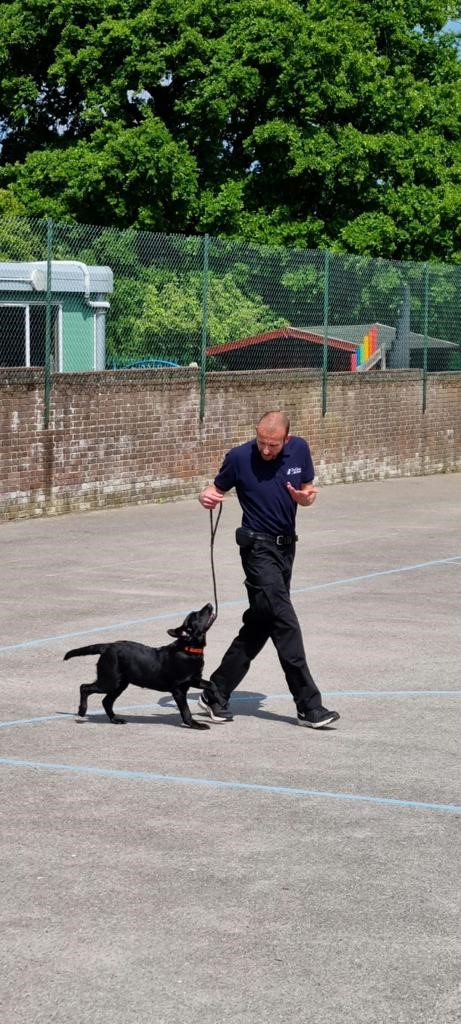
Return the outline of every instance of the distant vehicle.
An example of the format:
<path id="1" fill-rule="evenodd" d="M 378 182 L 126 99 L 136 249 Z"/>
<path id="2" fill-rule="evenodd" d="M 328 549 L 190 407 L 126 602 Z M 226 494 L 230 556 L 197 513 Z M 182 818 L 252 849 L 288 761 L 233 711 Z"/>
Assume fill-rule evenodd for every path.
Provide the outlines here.
<path id="1" fill-rule="evenodd" d="M 144 359 L 116 364 L 113 360 L 112 369 L 146 368 L 177 368 L 181 365 L 176 362 L 168 360 L 156 358 L 147 358 L 149 359 Z"/>

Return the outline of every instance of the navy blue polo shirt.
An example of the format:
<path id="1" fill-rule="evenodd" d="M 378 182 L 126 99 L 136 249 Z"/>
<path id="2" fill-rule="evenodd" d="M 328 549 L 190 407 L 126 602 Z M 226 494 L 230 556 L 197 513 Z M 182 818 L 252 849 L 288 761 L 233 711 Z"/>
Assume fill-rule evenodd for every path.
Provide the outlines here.
<path id="1" fill-rule="evenodd" d="M 311 483 L 316 475 L 309 447 L 303 438 L 290 435 L 281 452 L 274 460 L 263 460 L 254 439 L 230 450 L 227 454 L 214 482 L 219 489 L 227 493 L 234 486 L 243 512 L 242 526 L 251 529 L 276 535 L 281 534 L 288 535 L 294 533 L 297 505 L 286 488 L 289 481 L 296 489 L 303 483 Z"/>

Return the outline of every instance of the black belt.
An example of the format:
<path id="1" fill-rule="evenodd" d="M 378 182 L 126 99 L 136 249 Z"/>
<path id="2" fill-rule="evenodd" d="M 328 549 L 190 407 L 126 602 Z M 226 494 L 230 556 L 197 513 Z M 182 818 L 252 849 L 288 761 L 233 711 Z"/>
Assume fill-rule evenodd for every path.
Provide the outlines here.
<path id="1" fill-rule="evenodd" d="M 286 535 L 278 534 L 280 535 L 273 535 L 266 533 L 255 531 L 242 527 L 241 529 L 249 539 L 256 540 L 268 540 L 280 547 L 288 546 L 294 543 L 298 540 L 298 536 L 296 534 Z"/>

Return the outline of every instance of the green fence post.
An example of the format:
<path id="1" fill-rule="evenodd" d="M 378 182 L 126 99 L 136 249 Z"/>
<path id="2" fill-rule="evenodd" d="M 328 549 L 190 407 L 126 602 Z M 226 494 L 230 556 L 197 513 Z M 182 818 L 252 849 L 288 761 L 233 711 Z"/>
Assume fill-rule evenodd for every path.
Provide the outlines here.
<path id="1" fill-rule="evenodd" d="M 200 419 L 204 419 L 205 409 L 206 377 L 206 355 L 208 332 L 208 310 L 209 288 L 209 235 L 205 234 L 204 238 L 203 261 L 203 290 L 202 313 L 201 352 L 200 385 Z"/>
<path id="2" fill-rule="evenodd" d="M 327 383 L 328 361 L 328 325 L 329 303 L 329 284 L 330 262 L 330 254 L 327 250 L 325 253 L 324 272 L 324 332 L 323 355 L 322 380 L 322 416 L 326 416 L 327 406 Z"/>
<path id="3" fill-rule="evenodd" d="M 44 426 L 46 430 L 49 426 L 51 379 L 52 337 L 52 319 L 51 315 L 52 309 L 52 258 L 53 236 L 53 221 L 48 218 L 47 225 L 47 266 L 46 289 L 46 309 L 45 332 L 45 371 L 44 394 Z"/>
<path id="4" fill-rule="evenodd" d="M 423 348 L 423 399 L 422 410 L 424 414 L 427 406 L 427 373 L 428 351 L 428 323 L 429 301 L 429 267 L 427 263 L 424 266 L 424 287 L 423 310 L 423 333 L 424 337 Z"/>

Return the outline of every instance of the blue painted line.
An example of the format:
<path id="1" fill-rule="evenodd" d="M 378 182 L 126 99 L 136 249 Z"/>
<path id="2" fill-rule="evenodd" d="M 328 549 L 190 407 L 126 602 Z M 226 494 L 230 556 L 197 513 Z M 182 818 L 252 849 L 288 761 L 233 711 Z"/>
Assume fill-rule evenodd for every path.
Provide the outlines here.
<path id="1" fill-rule="evenodd" d="M 30 725 L 69 717 L 67 713 L 63 715 L 56 715 L 40 716 L 28 719 L 14 720 L 4 721 L 0 722 L 0 728 L 3 728 L 19 726 Z"/>
<path id="2" fill-rule="evenodd" d="M 101 625 L 78 631 L 65 633 L 8 645 L 0 646 L 0 653 L 9 651 L 20 650 L 45 645 L 49 643 L 102 633 L 163 620 L 184 617 L 191 609 L 182 609 L 143 618 L 133 619 L 107 625 Z M 461 555 L 420 563 L 413 565 L 378 571 L 354 577 L 344 578 L 300 588 L 294 589 L 292 594 L 301 594 L 343 585 L 347 585 L 372 579 L 383 576 L 415 571 L 422 569 L 461 562 Z M 247 600 L 243 599 L 224 602 L 220 604 L 221 609 L 245 605 Z"/>
<path id="3" fill-rule="evenodd" d="M 371 573 L 348 578 L 338 579 L 333 581 L 310 586 L 305 588 L 299 588 L 292 593 L 304 593 L 336 586 L 349 584 L 379 577 L 414 571 L 441 565 L 451 564 L 461 562 L 461 556 L 453 556 L 448 558 L 415 564 L 410 566 L 404 566 L 388 570 L 382 570 Z"/>
<path id="4" fill-rule="evenodd" d="M 324 690 L 323 688 L 322 693 L 327 697 L 365 697 L 461 697 L 461 690 Z M 268 697 L 264 697 L 264 700 L 294 700 L 290 693 L 275 693 Z M 242 694 L 239 700 L 253 700 L 257 698 Z M 233 697 L 233 700 L 238 698 Z"/>
<path id="5" fill-rule="evenodd" d="M 354 691 L 323 691 L 324 696 L 338 698 L 354 698 L 409 697 L 461 697 L 461 690 L 377 690 L 363 691 L 358 690 Z M 58 721 L 76 718 L 76 713 L 71 712 L 40 716 L 25 719 L 0 721 L 0 729 L 4 728 L 37 724 L 50 721 Z M 282 701 L 293 702 L 290 694 L 255 695 L 242 693 L 232 696 L 232 703 L 251 703 L 266 704 L 275 701 Z M 172 699 L 162 704 L 156 703 L 130 705 L 121 707 L 117 706 L 117 711 L 125 713 L 130 711 L 163 710 L 167 708 L 176 708 L 176 703 Z M 105 716 L 105 711 L 97 709 L 93 710 L 89 709 L 89 716 Z M 198 696 L 188 695 L 188 703 L 194 703 L 198 701 Z"/>
<path id="6" fill-rule="evenodd" d="M 336 698 L 345 697 L 365 697 L 426 696 L 461 696 L 461 690 L 362 690 L 340 691 L 330 691 L 322 689 L 322 694 L 328 698 L 332 697 Z M 254 696 L 256 695 L 242 693 L 231 696 L 232 702 L 251 702 L 290 701 L 294 700 L 289 693 Z M 188 696 L 188 700 L 192 702 L 198 698 L 192 696 Z"/>
<path id="7" fill-rule="evenodd" d="M 0 647 L 0 653 L 13 650 L 22 649 L 44 645 L 51 642 L 70 639 L 128 627 L 135 625 L 139 625 L 170 618 L 185 617 L 190 609 L 188 611 L 182 610 L 170 613 L 164 613 L 154 616 L 124 621 L 110 625 L 94 627 L 79 631 L 66 633 Z"/>
<path id="8" fill-rule="evenodd" d="M 44 716 L 39 716 L 28 719 L 1 721 L 0 728 L 37 724 L 49 721 L 58 721 L 77 718 L 76 712 L 61 713 Z M 161 705 L 157 703 L 149 704 L 138 704 L 121 707 L 117 706 L 117 712 L 126 712 L 134 710 L 164 709 L 166 706 L 176 708 L 176 703 L 172 700 L 168 705 Z M 89 714 L 92 716 L 100 716 L 105 717 L 106 714 L 104 710 L 100 710 L 96 708 L 94 711 L 90 709 Z M 199 698 L 189 698 L 189 700 L 196 700 Z"/>
<path id="9" fill-rule="evenodd" d="M 461 813 L 461 805 L 434 803 L 413 800 L 379 797 L 360 794 L 342 793 L 240 782 L 167 775 L 141 771 L 99 768 L 99 767 L 40 762 L 11 758 L 0 758 L 0 764 L 11 767 L 19 767 L 56 772 L 60 771 L 126 780 L 141 780 L 151 782 L 167 782 L 176 784 L 263 793 L 295 797 L 329 799 L 343 801 L 369 803 L 378 805 L 436 811 L 450 813 Z"/>

